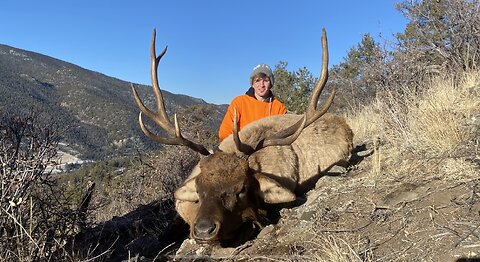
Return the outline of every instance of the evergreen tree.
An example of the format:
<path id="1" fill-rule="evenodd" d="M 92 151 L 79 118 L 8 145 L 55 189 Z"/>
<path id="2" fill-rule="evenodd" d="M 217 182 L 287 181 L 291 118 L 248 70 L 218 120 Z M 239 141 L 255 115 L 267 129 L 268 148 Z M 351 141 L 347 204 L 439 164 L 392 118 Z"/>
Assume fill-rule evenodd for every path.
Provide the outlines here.
<path id="1" fill-rule="evenodd" d="M 286 68 L 289 63 L 280 61 L 275 67 L 274 73 L 275 81 L 274 92 L 276 96 L 287 108 L 289 112 L 300 114 L 304 112 L 307 106 L 313 88 L 317 79 L 312 74 L 306 67 L 301 68 L 296 71 L 290 72 Z"/>
<path id="2" fill-rule="evenodd" d="M 275 84 L 273 88 L 274 95 L 287 107 L 287 110 L 291 111 L 291 106 L 293 98 L 292 97 L 292 93 L 294 77 L 287 69 L 288 63 L 281 61 L 275 66 L 274 72 Z"/>
<path id="3" fill-rule="evenodd" d="M 409 21 L 403 33 L 396 35 L 400 45 L 399 50 L 405 53 L 405 55 L 415 58 L 415 65 L 424 67 L 431 72 L 440 69 L 459 69 L 463 70 L 478 67 L 480 62 L 479 55 L 480 57 L 480 0 L 451 0 L 447 1 L 435 0 L 431 0 L 413 1 L 409 0 L 398 4 L 397 8 Z"/>
<path id="4" fill-rule="evenodd" d="M 369 33 L 363 35 L 361 42 L 356 47 L 352 47 L 349 51 L 343 62 L 338 65 L 334 65 L 331 71 L 331 80 L 336 86 L 340 87 L 339 94 L 339 102 L 342 107 L 355 107 L 368 101 L 373 98 L 378 88 L 385 84 L 385 52 Z"/>

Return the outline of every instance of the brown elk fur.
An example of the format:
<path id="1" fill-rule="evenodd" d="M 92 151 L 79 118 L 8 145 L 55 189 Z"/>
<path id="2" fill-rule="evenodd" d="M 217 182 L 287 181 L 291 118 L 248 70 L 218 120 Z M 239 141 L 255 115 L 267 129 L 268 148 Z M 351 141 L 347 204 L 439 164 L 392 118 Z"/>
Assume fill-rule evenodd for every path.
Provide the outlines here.
<path id="1" fill-rule="evenodd" d="M 196 220 L 203 216 L 209 216 L 220 223 L 222 232 L 226 232 L 237 228 L 248 219 L 259 222 L 264 218 L 258 217 L 260 206 L 262 202 L 269 204 L 276 204 L 290 202 L 295 200 L 295 193 L 304 191 L 308 183 L 335 164 L 347 160 L 352 149 L 353 133 L 342 117 L 330 114 L 326 114 L 304 129 L 298 138 L 290 146 L 276 146 L 266 147 L 253 153 L 246 159 L 241 157 L 231 136 L 225 139 L 218 148 L 222 151 L 206 157 L 196 166 L 187 180 L 175 193 L 176 200 L 176 208 L 181 217 L 190 225 L 192 233 Z M 296 115 L 282 115 L 265 118 L 252 123 L 239 132 L 242 142 L 254 148 L 262 138 L 271 135 L 296 122 L 302 116 Z M 230 217 L 227 221 L 224 217 L 225 202 L 199 207 L 205 199 L 205 195 L 214 193 L 218 197 L 235 195 L 245 183 L 250 184 L 253 198 L 258 197 L 260 201 L 246 201 L 244 203 L 235 203 L 238 220 Z M 218 235 L 219 240 L 224 236 Z M 224 233 L 226 238 L 229 233 Z M 245 200 L 236 199 L 240 202 Z"/>

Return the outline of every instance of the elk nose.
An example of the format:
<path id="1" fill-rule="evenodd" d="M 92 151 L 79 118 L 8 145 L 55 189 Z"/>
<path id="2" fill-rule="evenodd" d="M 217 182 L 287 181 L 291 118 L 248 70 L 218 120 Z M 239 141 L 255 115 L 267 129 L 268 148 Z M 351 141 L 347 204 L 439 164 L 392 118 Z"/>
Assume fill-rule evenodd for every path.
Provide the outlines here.
<path id="1" fill-rule="evenodd" d="M 200 239 L 208 239 L 213 237 L 216 231 L 217 227 L 215 223 L 213 221 L 205 219 L 201 219 L 196 222 L 196 223 L 194 227 L 194 237 Z"/>

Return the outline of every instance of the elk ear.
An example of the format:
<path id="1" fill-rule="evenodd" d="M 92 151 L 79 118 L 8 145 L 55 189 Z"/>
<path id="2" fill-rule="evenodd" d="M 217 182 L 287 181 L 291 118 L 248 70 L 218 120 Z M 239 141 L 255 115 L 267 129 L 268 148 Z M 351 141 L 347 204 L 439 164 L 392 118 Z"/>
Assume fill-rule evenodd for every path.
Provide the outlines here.
<path id="1" fill-rule="evenodd" d="M 277 181 L 265 175 L 260 173 L 255 173 L 255 177 L 259 183 L 260 188 L 259 193 L 260 197 L 264 200 L 265 203 L 274 204 L 291 202 L 296 200 L 296 197 L 294 193 L 288 189 L 284 187 Z"/>
<path id="2" fill-rule="evenodd" d="M 175 191 L 174 196 L 176 200 L 195 202 L 199 200 L 198 195 L 196 191 L 196 187 L 195 178 L 192 178 L 184 183 L 182 186 Z"/>

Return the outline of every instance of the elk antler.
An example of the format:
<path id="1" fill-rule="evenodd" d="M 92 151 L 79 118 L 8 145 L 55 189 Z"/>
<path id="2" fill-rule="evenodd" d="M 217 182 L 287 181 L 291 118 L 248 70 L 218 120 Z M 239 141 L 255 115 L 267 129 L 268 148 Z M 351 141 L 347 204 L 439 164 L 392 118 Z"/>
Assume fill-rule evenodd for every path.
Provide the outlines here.
<path id="1" fill-rule="evenodd" d="M 153 112 L 144 105 L 139 96 L 134 85 L 131 84 L 133 94 L 136 102 L 141 111 L 139 115 L 139 125 L 146 136 L 152 140 L 162 144 L 175 145 L 184 145 L 204 155 L 209 155 L 210 153 L 205 147 L 184 138 L 181 133 L 175 113 L 174 118 L 174 126 L 170 121 L 166 112 L 163 97 L 158 82 L 158 65 L 161 59 L 167 50 L 166 46 L 157 58 L 155 48 L 156 31 L 154 28 L 150 51 L 151 61 L 151 70 L 152 88 L 156 99 L 157 111 L 156 113 Z M 148 130 L 144 124 L 142 118 L 142 113 L 144 114 L 168 133 L 171 137 L 164 138 L 157 135 Z"/>
<path id="2" fill-rule="evenodd" d="M 302 119 L 290 127 L 283 130 L 271 137 L 265 139 L 262 147 L 278 145 L 289 145 L 298 137 L 303 129 L 315 121 L 327 112 L 333 101 L 336 91 L 334 87 L 330 94 L 330 95 L 320 109 L 317 110 L 318 99 L 326 84 L 328 77 L 328 46 L 325 27 L 322 30 L 322 65 L 320 78 L 312 92 L 308 107 L 304 114 L 305 120 Z"/>
<path id="3" fill-rule="evenodd" d="M 336 92 L 335 88 L 331 91 L 330 95 L 320 109 L 317 110 L 318 99 L 326 84 L 328 76 L 328 47 L 326 33 L 326 31 L 323 27 L 322 32 L 322 65 L 320 78 L 312 92 L 308 107 L 302 118 L 293 125 L 276 133 L 274 136 L 268 137 L 259 142 L 254 151 L 255 151 L 268 146 L 280 146 L 289 145 L 295 141 L 301 133 L 303 129 L 315 121 L 327 112 L 333 101 Z M 244 153 L 248 153 L 241 150 L 246 147 L 239 142 L 236 141 L 237 149 Z M 234 134 L 234 137 L 238 136 L 238 134 Z"/>

